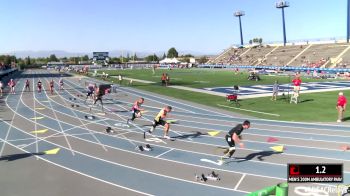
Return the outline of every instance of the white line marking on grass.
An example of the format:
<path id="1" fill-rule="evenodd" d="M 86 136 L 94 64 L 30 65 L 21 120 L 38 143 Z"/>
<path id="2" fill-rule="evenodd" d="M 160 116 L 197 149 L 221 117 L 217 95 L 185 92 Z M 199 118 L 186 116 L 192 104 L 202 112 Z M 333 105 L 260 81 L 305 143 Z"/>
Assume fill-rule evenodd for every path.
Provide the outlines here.
<path id="1" fill-rule="evenodd" d="M 237 189 L 243 180 L 246 175 L 247 174 L 243 174 L 242 176 L 234 188 L 234 190 L 238 190 Z"/>
<path id="2" fill-rule="evenodd" d="M 234 109 L 245 111 L 256 113 L 264 114 L 266 115 L 277 116 L 281 116 L 279 114 L 275 114 L 262 112 L 251 110 L 238 108 L 227 106 L 219 104 L 217 104 L 218 106 L 223 107 Z"/>
<path id="3" fill-rule="evenodd" d="M 166 154 L 167 153 L 173 151 L 171 150 L 175 150 L 173 148 L 160 154 L 154 157 L 159 158 L 161 156 Z"/>

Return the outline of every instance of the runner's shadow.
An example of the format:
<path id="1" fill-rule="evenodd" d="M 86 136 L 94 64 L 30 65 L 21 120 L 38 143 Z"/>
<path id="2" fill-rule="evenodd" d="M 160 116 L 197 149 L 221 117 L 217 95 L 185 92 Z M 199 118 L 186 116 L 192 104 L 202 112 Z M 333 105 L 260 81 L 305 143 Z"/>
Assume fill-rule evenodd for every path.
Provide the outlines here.
<path id="1" fill-rule="evenodd" d="M 202 135 L 207 135 L 202 133 L 198 131 L 197 132 L 190 134 L 175 136 L 171 138 L 181 139 L 194 138 L 196 138 Z"/>
<path id="2" fill-rule="evenodd" d="M 23 153 L 21 154 L 17 154 L 7 155 L 0 157 L 0 161 L 5 161 L 10 162 L 8 161 L 13 161 L 26 158 L 37 155 L 43 155 L 46 153 Z"/>
<path id="3" fill-rule="evenodd" d="M 314 101 L 314 99 L 304 99 L 306 100 L 301 100 L 299 103 L 307 102 Z"/>
<path id="4" fill-rule="evenodd" d="M 233 162 L 243 162 L 251 160 L 256 157 L 260 161 L 264 161 L 264 158 L 275 154 L 281 154 L 282 152 L 266 151 L 260 151 L 262 152 L 258 152 L 249 154 L 245 157 L 236 157 L 236 159 L 240 159 L 241 160 L 230 161 Z"/>
<path id="5" fill-rule="evenodd" d="M 349 121 L 350 120 L 350 116 L 348 117 L 343 118 L 343 121 Z"/>

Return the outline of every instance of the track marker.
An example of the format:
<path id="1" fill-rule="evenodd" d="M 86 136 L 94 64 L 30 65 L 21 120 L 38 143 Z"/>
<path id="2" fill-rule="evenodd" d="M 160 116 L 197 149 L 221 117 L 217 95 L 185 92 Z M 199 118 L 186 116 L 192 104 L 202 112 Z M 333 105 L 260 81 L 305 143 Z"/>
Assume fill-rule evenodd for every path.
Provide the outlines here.
<path id="1" fill-rule="evenodd" d="M 350 150 L 350 146 L 346 145 L 342 145 L 341 147 L 340 145 L 341 150 L 346 151 L 346 150 Z"/>
<path id="2" fill-rule="evenodd" d="M 105 113 L 97 113 L 95 114 L 105 116 L 107 114 Z"/>
<path id="3" fill-rule="evenodd" d="M 213 136 L 215 136 L 221 132 L 219 131 L 211 131 L 206 133 L 208 133 L 208 135 Z"/>
<path id="4" fill-rule="evenodd" d="M 40 133 L 38 134 L 44 133 L 48 131 L 48 129 L 41 129 L 43 130 L 38 130 L 30 132 L 31 133 Z"/>
<path id="5" fill-rule="evenodd" d="M 53 154 L 57 154 L 60 149 L 61 148 L 56 148 L 54 149 L 49 150 L 45 151 L 44 150 L 44 154 L 52 155 Z"/>
<path id="6" fill-rule="evenodd" d="M 276 152 L 283 152 L 284 148 L 283 144 L 282 146 L 277 146 L 269 147 Z"/>
<path id="7" fill-rule="evenodd" d="M 221 166 L 224 162 L 222 160 L 218 160 L 217 162 L 207 159 L 200 159 L 200 161 L 205 162 L 211 163 L 217 165 Z"/>
<path id="8" fill-rule="evenodd" d="M 276 138 L 272 137 L 268 137 L 267 142 L 273 142 L 280 141 Z"/>
<path id="9" fill-rule="evenodd" d="M 41 107 L 36 107 L 35 110 L 43 110 L 47 108 Z"/>
<path id="10" fill-rule="evenodd" d="M 30 119 L 34 120 L 39 120 L 45 118 L 43 117 L 35 117 Z"/>
<path id="11" fill-rule="evenodd" d="M 144 140 L 146 141 L 158 143 L 162 143 L 167 144 L 167 143 L 160 139 L 155 137 L 151 138 L 148 138 Z"/>
<path id="12" fill-rule="evenodd" d="M 44 101 L 40 101 L 43 102 L 51 102 L 48 100 Z"/>

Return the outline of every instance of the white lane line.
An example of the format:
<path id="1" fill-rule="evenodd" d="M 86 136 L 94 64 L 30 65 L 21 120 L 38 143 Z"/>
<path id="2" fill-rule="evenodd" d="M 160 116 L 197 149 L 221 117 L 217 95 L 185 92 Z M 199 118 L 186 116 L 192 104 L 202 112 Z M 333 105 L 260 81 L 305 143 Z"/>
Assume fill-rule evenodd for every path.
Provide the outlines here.
<path id="1" fill-rule="evenodd" d="M 36 140 L 32 138 L 25 138 L 23 139 L 18 139 L 8 140 L 6 141 L 13 142 L 25 141 L 30 140 Z M 82 133 L 78 134 L 71 134 L 67 136 L 78 136 L 85 135 L 89 135 L 89 133 Z M 25 144 L 21 147 L 24 148 L 33 144 L 34 142 L 32 143 Z M 58 135 L 51 137 L 52 138 L 56 138 L 63 137 L 63 135 Z M 40 138 L 39 136 L 38 138 Z M 43 141 L 42 139 L 41 141 Z"/>
<path id="2" fill-rule="evenodd" d="M 180 149 L 175 148 L 175 149 L 180 151 L 187 152 L 194 154 L 198 154 L 210 156 L 215 156 L 216 158 L 216 155 L 214 155 L 203 153 Z M 141 153 L 134 153 L 136 152 L 126 150 L 112 146 L 106 145 L 107 147 L 131 153 L 140 155 L 140 154 Z M 173 160 L 158 158 L 160 159 L 169 161 L 177 163 L 180 163 L 193 166 L 200 166 L 198 165 L 193 164 L 177 161 L 173 161 Z M 87 141 L 85 142 L 96 144 L 95 142 L 78 137 L 67 134 L 70 136 L 83 141 Z M 267 176 L 255 174 L 249 174 L 255 176 L 266 177 L 276 179 L 282 179 L 282 178 Z M 276 165 L 285 166 L 285 164 L 282 164 L 263 162 L 267 164 Z M 170 148 L 168 147 L 154 144 L 152 145 L 164 148 Z M 142 155 L 153 158 L 155 157 L 153 156 L 143 154 L 141 154 Z M 147 143 L 143 142 L 133 140 L 133 141 L 146 144 Z M 108 136 L 108 134 L 96 132 L 99 134 L 106 135 Z M 261 163 L 261 161 L 259 161 L 249 160 L 253 162 L 257 162 Z M 17 115 L 22 117 L 25 118 L 25 117 L 18 113 L 17 114 Z M 28 119 L 27 118 L 28 121 L 33 122 L 35 121 Z M 46 128 L 48 128 L 48 127 L 44 125 L 40 125 Z M 203 144 L 206 145 L 215 146 L 217 145 Z M 125 138 L 117 137 L 120 139 L 124 139 Z M 241 175 L 241 172 L 232 172 L 235 173 L 240 173 Z M 26 134 L 30 135 L 30 134 L 26 132 Z M 136 132 L 134 132 L 140 134 L 142 133 Z M 46 141 L 52 143 L 52 142 L 45 140 Z M 193 143 L 198 143 L 196 142 L 190 142 Z M 221 170 L 224 171 L 229 171 L 227 170 Z M 9 109 L 13 111 L 10 107 Z M 208 168 L 210 167 L 206 167 L 204 168 Z M 20 128 L 15 127 L 18 129 Z"/>
<path id="3" fill-rule="evenodd" d="M 64 131 L 63 130 L 63 126 L 62 128 L 61 122 L 58 118 L 55 110 L 52 105 L 50 101 L 48 102 L 53 113 L 56 121 L 58 123 L 60 130 L 61 133 L 63 134 L 69 148 L 73 156 L 75 155 L 75 154 L 71 146 L 70 142 L 69 142 L 67 137 Z M 46 91 L 46 89 L 44 89 L 44 92 L 47 97 L 49 97 Z M 45 88 L 44 86 L 46 85 L 44 85 L 43 88 Z"/>
<path id="4" fill-rule="evenodd" d="M 76 118 L 77 119 L 78 119 L 81 124 L 81 126 L 85 127 L 84 131 L 85 130 L 87 130 L 90 134 L 101 146 L 105 151 L 107 151 L 106 146 L 105 148 L 104 144 L 102 144 L 98 138 L 94 135 L 94 133 L 89 130 L 86 125 L 84 125 L 83 121 L 79 117 L 74 110 L 70 108 L 70 110 Z M 68 105 L 67 104 L 67 103 L 65 99 L 61 96 L 57 90 L 55 90 L 57 94 L 61 99 L 62 101 L 63 99 L 64 104 Z M 58 86 L 61 85 L 57 82 L 56 82 Z M 48 98 L 53 101 L 53 99 L 49 97 Z"/>
<path id="5" fill-rule="evenodd" d="M 313 157 L 313 158 L 316 156 L 303 155 L 295 154 L 291 154 L 285 153 L 283 154 L 290 155 L 300 156 L 307 157 Z M 212 144 L 208 144 L 197 142 L 190 142 L 193 143 L 200 144 L 204 145 L 215 146 L 217 145 Z M 315 158 L 329 159 L 331 158 L 323 157 L 317 157 Z M 281 164 L 272 163 L 268 163 L 267 161 L 267 164 L 272 164 L 279 165 Z M 256 151 L 256 152 L 259 150 L 249 149 L 247 150 Z M 334 158 L 331 160 L 343 160 L 341 159 L 334 159 Z M 187 150 L 182 150 L 185 151 Z M 138 133 L 137 131 L 136 133 Z M 191 152 L 190 150 L 189 152 Z"/>
<path id="6" fill-rule="evenodd" d="M 302 124 L 315 125 L 320 125 L 320 124 L 307 122 L 300 122 L 282 121 L 275 120 L 263 119 L 255 119 L 257 120 L 269 122 L 278 122 L 287 123 L 298 124 L 302 126 Z M 232 116 L 225 114 L 220 113 L 218 112 L 205 109 L 194 106 L 190 106 L 197 109 L 199 109 L 204 110 L 210 112 L 212 112 L 219 115 L 215 115 L 213 116 L 224 117 L 232 118 Z M 326 123 L 324 124 L 321 125 L 331 126 L 338 127 L 340 126 L 338 125 L 328 124 Z M 138 92 L 138 93 L 147 95 L 154 96 L 143 91 L 142 92 Z M 276 126 L 280 126 L 282 125 L 277 125 L 265 124 L 261 123 L 263 125 Z M 313 129 L 318 129 L 316 128 L 312 128 L 300 127 L 298 128 Z M 237 117 L 234 118 L 245 120 L 245 118 Z M 344 127 L 349 127 L 350 129 L 350 126 L 341 125 Z M 135 92 L 137 91 L 129 89 L 127 89 Z M 132 94 L 134 93 L 127 92 L 126 93 Z M 183 103 L 181 103 L 174 101 L 175 102 L 181 104 Z M 123 91 L 122 89 L 120 90 L 124 92 L 125 92 L 125 90 Z M 286 127 L 291 127 L 289 126 L 283 126 Z M 183 104 L 185 105 L 187 105 L 188 104 Z"/>
<path id="7" fill-rule="evenodd" d="M 283 130 L 266 129 L 260 128 L 251 128 L 251 130 L 255 129 L 259 131 L 268 131 L 282 133 L 288 133 L 302 135 L 310 135 L 310 138 L 297 138 L 301 140 L 312 141 L 317 141 L 335 143 L 345 143 L 345 142 L 330 140 L 322 140 L 312 139 L 312 137 L 317 136 L 331 136 L 346 138 L 350 138 L 350 136 L 338 135 L 331 134 L 313 133 L 308 133 L 291 131 Z M 214 129 L 212 128 L 207 128 L 195 126 L 186 125 L 182 124 L 177 124 L 175 125 L 179 127 L 192 128 L 198 130 L 198 129 L 211 131 Z M 229 125 L 218 124 L 210 123 L 200 122 L 185 120 L 181 119 L 182 122 L 188 122 L 192 124 L 199 124 L 203 125 L 206 124 L 210 125 L 227 126 L 231 126 Z M 264 137 L 274 136 L 275 135 L 257 134 L 247 132 L 246 135 L 252 135 Z M 280 136 L 275 136 L 280 138 L 295 139 L 294 137 Z M 219 129 L 215 129 L 216 131 L 225 132 L 228 130 Z M 214 136 L 202 135 L 204 136 L 202 137 L 216 137 Z M 264 142 L 262 143 L 266 143 L 270 144 L 268 142 Z"/>
<path id="8" fill-rule="evenodd" d="M 343 162 L 343 159 L 330 158 L 326 157 L 319 157 L 307 155 L 296 154 L 286 153 L 284 151 L 284 154 L 289 155 L 299 156 L 306 157 L 318 158 L 327 159 L 338 160 L 342 160 Z M 210 144 L 198 142 L 182 140 L 182 141 L 187 142 L 198 144 L 206 145 L 211 146 L 218 146 L 214 144 Z M 263 163 L 275 165 L 280 165 L 280 164 L 269 162 L 265 162 Z M 247 150 L 256 151 L 254 152 L 259 152 L 260 150 L 251 149 L 245 148 Z M 320 148 L 304 146 L 304 148 L 314 148 L 318 149 Z M 260 143 L 268 143 L 266 142 L 261 142 L 251 141 L 249 142 Z M 299 147 L 300 146 L 294 145 L 288 145 L 291 146 L 295 146 Z M 323 149 L 326 150 L 335 150 L 333 149 Z M 139 134 L 141 134 L 138 132 L 134 132 Z M 69 115 L 62 113 L 63 114 L 69 116 Z M 47 115 L 43 114 L 41 114 L 45 116 Z M 72 124 L 66 123 L 70 125 Z M 254 163 L 254 160 L 250 160 L 253 161 Z M 47 117 L 51 118 L 48 116 L 47 116 Z M 59 110 L 58 112 L 60 113 Z M 187 126 L 190 127 L 192 126 Z M 117 116 L 119 116 L 118 114 Z"/>
<path id="9" fill-rule="evenodd" d="M 165 103 L 161 101 L 158 101 L 151 98 L 156 98 L 154 97 L 159 98 L 153 95 L 148 94 L 149 97 L 150 95 L 150 98 L 152 101 L 160 103 L 164 105 L 169 105 L 169 103 Z M 130 92 L 127 92 L 121 88 L 120 87 L 120 91 L 123 91 L 125 93 L 131 94 L 135 96 L 139 96 L 137 97 L 141 96 L 136 93 L 142 94 L 146 94 L 147 95 L 146 93 L 142 93 L 138 92 L 134 93 Z M 179 107 L 178 108 L 180 109 L 194 114 L 195 112 Z M 192 107 L 192 106 L 185 104 L 181 103 L 182 105 L 186 105 L 188 107 Z M 173 100 L 169 100 L 175 103 L 179 103 Z M 135 92 L 134 90 L 128 89 L 126 90 L 129 91 L 127 90 Z"/>
<path id="10" fill-rule="evenodd" d="M 158 158 L 163 155 L 164 155 L 172 151 L 173 150 L 175 149 L 172 149 L 174 148 L 170 149 L 169 150 L 162 153 L 154 157 Z"/>
<path id="11" fill-rule="evenodd" d="M 38 138 L 36 130 L 37 130 L 37 121 L 36 116 L 37 118 L 36 111 L 36 102 L 34 98 L 35 96 L 35 90 L 34 85 L 35 87 L 35 82 L 34 75 L 32 76 L 33 86 L 33 103 L 34 111 L 33 109 L 35 122 L 34 124 L 35 124 L 34 132 L 35 130 L 35 138 L 36 153 L 39 153 L 38 144 Z M 37 156 L 36 159 L 37 160 L 39 160 Z M 25 146 L 24 144 L 23 146 Z"/>
<path id="12" fill-rule="evenodd" d="M 245 193 L 250 193 L 246 191 L 236 190 L 229 188 L 212 185 L 208 184 L 204 184 L 202 183 L 189 180 L 187 180 L 158 173 L 141 169 L 126 165 L 114 162 L 101 158 L 91 155 L 75 150 L 74 151 L 74 152 L 87 157 L 97 160 L 114 165 L 115 165 L 129 169 L 149 174 L 175 180 L 178 181 L 186 182 L 199 185 L 206 186 L 214 188 L 232 191 L 235 191 Z M 47 142 L 61 148 L 67 150 L 71 150 L 68 148 L 52 142 L 46 141 Z M 12 127 L 14 127 L 25 134 L 32 135 L 15 126 Z M 68 169 L 72 171 L 77 171 L 69 168 Z M 89 176 L 86 174 L 80 173 L 86 176 Z M 138 154 L 142 155 L 144 154 L 136 153 L 134 154 Z M 8 125 L 10 123 L 4 122 Z M 129 151 L 126 152 L 130 152 L 134 153 L 135 152 Z M 53 163 L 57 166 L 59 164 Z M 97 143 L 89 141 L 92 143 Z M 20 149 L 21 150 L 25 151 L 26 150 Z M 133 190 L 135 189 L 131 189 L 129 190 Z M 2 140 L 1 137 L 0 140 Z M 125 151 L 127 150 L 122 150 Z"/>
<path id="13" fill-rule="evenodd" d="M 17 113 L 18 108 L 19 106 L 20 100 L 19 100 L 18 100 L 13 116 L 11 120 L 11 123 L 7 131 L 6 135 L 4 139 L 5 143 L 3 143 L 3 144 L 0 151 L 0 158 L 2 155 L 3 151 L 5 147 L 6 142 L 8 138 L 10 132 L 13 125 L 14 119 Z M 9 92 L 6 97 L 5 102 L 7 105 L 7 101 L 10 94 L 10 92 Z M 23 91 L 25 87 L 24 85 L 23 88 L 21 92 L 20 98 L 21 100 L 22 94 L 23 96 Z M 18 80 L 17 84 L 18 86 L 20 82 L 19 81 L 21 80 Z M 5 122 L 4 120 L 3 122 Z"/>
<path id="14" fill-rule="evenodd" d="M 234 188 L 234 190 L 237 190 L 239 186 L 243 180 L 246 175 L 247 174 L 243 174 L 242 176 Z"/>
<path id="15" fill-rule="evenodd" d="M 232 107 L 219 104 L 216 104 L 221 107 L 225 107 L 227 108 L 239 110 L 251 112 L 255 113 L 266 114 L 264 115 L 278 116 L 278 117 L 281 115 L 277 114 L 269 113 L 256 111 L 252 110 L 245 109 Z"/>
<path id="16" fill-rule="evenodd" d="M 78 171 L 67 167 L 51 161 L 42 157 L 41 157 L 37 155 L 33 155 L 39 158 L 37 159 L 40 159 L 49 163 L 57 166 L 67 170 L 70 171 L 74 172 L 83 176 L 88 177 L 95 180 L 111 185 L 116 187 L 131 191 L 137 193 L 149 196 L 153 196 L 153 195 L 143 192 L 133 189 L 120 185 L 104 180 L 101 179 L 84 173 Z M 6 142 L 2 139 L 0 138 L 1 141 L 3 141 L 9 145 L 22 151 L 26 153 L 32 153 L 28 151 L 21 148 L 18 148 L 18 146 L 16 146 L 8 142 Z"/>
<path id="17" fill-rule="evenodd" d="M 308 155 L 292 154 L 288 153 L 284 153 L 284 154 L 289 155 L 300 156 L 307 157 L 318 158 L 327 159 L 331 159 L 326 157 L 317 157 Z M 213 146 L 218 146 L 213 144 L 208 144 L 199 142 L 190 142 L 191 143 L 206 145 Z M 257 152 L 260 150 L 250 149 L 246 148 L 246 150 L 249 150 Z M 305 146 L 305 148 L 314 148 L 318 149 L 320 148 L 313 147 L 309 147 Z M 280 164 L 274 163 L 265 162 L 268 164 L 275 164 L 279 165 Z M 260 142 L 252 141 L 250 142 L 261 143 L 267 143 L 265 142 Z M 342 160 L 344 159 L 340 159 L 332 158 L 333 159 L 331 160 Z M 291 146 L 295 146 L 299 147 L 296 145 L 288 145 Z M 188 141 L 183 140 L 184 142 L 188 142 Z M 331 150 L 329 149 L 323 149 L 326 150 Z M 139 132 L 135 132 L 135 133 L 139 133 L 140 134 Z M 65 114 L 63 115 L 67 115 L 67 116 L 69 115 Z M 254 160 L 250 160 L 253 161 L 254 163 Z M 190 127 L 192 126 L 187 126 Z M 118 114 L 117 116 L 119 116 Z"/>
<path id="18" fill-rule="evenodd" d="M 178 135 L 179 136 L 185 136 L 180 133 L 176 131 L 169 128 L 169 131 L 174 133 Z M 143 115 L 141 118 L 149 122 L 153 122 L 151 119 L 143 117 L 146 116 L 150 116 L 148 115 Z M 124 109 L 126 109 L 126 108 L 120 105 L 116 105 Z M 191 141 L 194 141 L 190 138 L 185 138 Z M 110 111 L 112 110 L 107 107 L 106 108 L 106 109 Z M 135 126 L 137 126 L 133 123 L 130 123 Z M 116 115 L 118 114 L 114 114 L 112 115 Z M 122 116 L 121 114 L 120 116 Z"/>
<path id="19" fill-rule="evenodd" d="M 212 160 L 206 159 L 202 158 L 204 159 L 200 159 L 200 161 L 214 164 L 220 166 L 224 163 L 219 160 L 216 162 Z"/>

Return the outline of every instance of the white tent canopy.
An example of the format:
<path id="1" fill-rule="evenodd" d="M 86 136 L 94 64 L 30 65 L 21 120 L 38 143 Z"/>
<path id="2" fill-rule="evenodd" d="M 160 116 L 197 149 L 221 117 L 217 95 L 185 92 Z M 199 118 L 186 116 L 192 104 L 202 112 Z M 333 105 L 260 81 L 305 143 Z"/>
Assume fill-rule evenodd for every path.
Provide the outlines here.
<path id="1" fill-rule="evenodd" d="M 181 61 L 177 60 L 174 56 L 174 58 L 166 58 L 160 61 L 159 62 L 159 63 L 164 64 L 178 63 Z"/>

